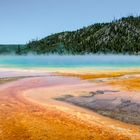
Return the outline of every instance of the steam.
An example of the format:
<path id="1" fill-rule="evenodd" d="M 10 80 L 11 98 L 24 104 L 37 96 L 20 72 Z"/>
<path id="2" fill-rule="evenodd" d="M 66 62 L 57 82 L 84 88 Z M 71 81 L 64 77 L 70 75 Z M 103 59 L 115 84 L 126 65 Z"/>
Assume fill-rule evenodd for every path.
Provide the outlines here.
<path id="1" fill-rule="evenodd" d="M 7 66 L 27 67 L 130 67 L 140 67 L 140 56 L 130 55 L 37 55 L 29 54 L 31 55 L 24 56 L 20 56 L 12 55 L 10 56 L 6 55 L 0 56 L 0 67 Z"/>

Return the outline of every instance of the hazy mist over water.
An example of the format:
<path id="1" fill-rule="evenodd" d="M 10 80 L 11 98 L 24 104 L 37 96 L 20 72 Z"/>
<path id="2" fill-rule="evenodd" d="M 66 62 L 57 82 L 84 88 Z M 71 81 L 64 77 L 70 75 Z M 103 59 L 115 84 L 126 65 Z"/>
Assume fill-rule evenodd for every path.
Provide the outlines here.
<path id="1" fill-rule="evenodd" d="M 6 55 L 0 56 L 0 68 L 7 67 L 29 68 L 33 67 L 37 68 L 58 67 L 62 68 L 82 67 L 96 67 L 94 68 L 103 67 L 115 67 L 113 68 L 122 67 L 140 67 L 140 56 L 128 55 L 61 55 L 34 55 L 30 54 L 32 55 L 22 56 L 16 56 L 12 55 L 10 56 Z"/>

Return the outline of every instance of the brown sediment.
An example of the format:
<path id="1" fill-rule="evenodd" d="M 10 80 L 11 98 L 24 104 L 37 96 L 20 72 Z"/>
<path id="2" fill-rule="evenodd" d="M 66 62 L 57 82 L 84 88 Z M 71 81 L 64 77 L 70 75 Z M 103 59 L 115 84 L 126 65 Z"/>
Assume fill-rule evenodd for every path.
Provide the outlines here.
<path id="1" fill-rule="evenodd" d="M 23 140 L 27 139 L 36 140 L 40 139 L 44 140 L 47 139 L 51 140 L 64 139 L 68 140 L 75 139 L 94 139 L 96 136 L 93 131 L 91 127 L 92 126 L 85 125 L 79 122 L 79 120 L 70 118 L 67 114 L 61 112 L 61 111 L 57 110 L 47 107 L 47 108 L 27 101 L 27 100 L 23 99 L 22 96 L 21 91 L 25 90 L 25 89 L 37 87 L 40 83 L 41 85 L 43 84 L 37 81 L 42 79 L 38 79 L 23 80 L 20 82 L 14 82 L 12 85 L 11 83 L 6 86 L 2 85 L 0 92 L 0 139 L 5 140 Z M 98 137 L 102 137 L 103 139 L 103 136 Z"/>
<path id="2" fill-rule="evenodd" d="M 92 90 L 84 95 L 75 96 L 62 96 L 55 99 L 67 102 L 93 110 L 103 115 L 116 119 L 129 123 L 134 124 L 140 125 L 140 102 L 139 104 L 140 98 L 140 93 L 139 95 L 140 87 L 140 78 L 139 71 L 122 71 L 116 72 L 118 71 L 113 72 L 109 71 L 111 72 L 104 72 L 105 74 L 104 75 L 100 74 L 99 73 L 94 75 L 92 74 L 89 75 L 84 73 L 80 74 L 74 75 L 74 77 L 81 77 L 79 78 L 86 80 L 84 79 L 92 80 L 94 82 L 100 81 L 97 86 Z M 100 95 L 98 91 L 100 91 Z M 88 93 L 92 93 L 92 95 L 90 94 Z"/>
<path id="3" fill-rule="evenodd" d="M 113 86 L 116 86 L 121 89 L 127 91 L 140 91 L 140 77 L 135 77 L 133 78 L 132 76 L 131 78 L 123 79 L 114 80 L 109 82 L 106 82 L 109 84 Z"/>
<path id="4" fill-rule="evenodd" d="M 137 127 L 125 124 L 122 128 L 120 122 L 115 122 L 101 117 L 97 115 L 93 116 L 92 120 L 90 120 L 91 115 L 89 115 L 83 112 L 78 112 L 73 110 L 74 108 L 67 111 L 60 105 L 60 106 L 56 103 L 52 101 L 52 103 L 50 98 L 46 100 L 46 106 L 41 103 L 42 102 L 37 101 L 33 98 L 29 98 L 31 95 L 28 95 L 28 90 L 32 91 L 32 95 L 37 96 L 36 95 L 35 91 L 42 90 L 40 94 L 44 94 L 42 89 L 46 87 L 55 87 L 59 83 L 63 86 L 67 85 L 65 78 L 63 82 L 63 80 L 58 78 L 45 78 L 39 77 L 41 78 L 32 78 L 19 80 L 18 82 L 14 82 L 1 86 L 0 91 L 0 139 L 5 140 L 14 140 L 12 139 L 21 140 L 39 140 L 37 139 L 46 140 L 44 139 L 52 140 L 57 140 L 61 139 L 68 140 L 112 140 L 117 138 L 117 140 L 129 140 L 132 136 L 136 139 L 138 139 L 139 127 Z M 102 124 L 107 121 L 109 123 L 107 126 Z M 71 85 L 75 81 L 73 81 L 69 83 Z M 46 98 L 47 93 L 46 93 L 43 97 Z M 117 123 L 118 126 L 116 128 L 116 124 L 112 123 Z M 69 111 L 74 111 L 70 114 Z M 25 98 L 25 91 L 27 96 Z M 67 79 L 69 81 L 72 79 Z M 58 87 L 55 88 L 58 90 Z M 51 81 L 47 80 L 51 79 Z M 82 119 L 82 115 L 84 119 Z M 68 108 L 69 110 L 69 105 Z"/>
<path id="5" fill-rule="evenodd" d="M 0 80 L 0 84 L 4 84 L 10 82 L 22 79 L 32 77 L 40 77 L 38 76 L 16 76 L 12 77 L 4 77 L 2 78 L 1 76 Z"/>
<path id="6" fill-rule="evenodd" d="M 78 77 L 84 80 L 90 80 L 100 78 L 113 78 L 120 77 L 125 75 L 129 75 L 140 74 L 140 71 L 138 70 L 132 70 L 128 71 L 124 70 L 120 71 L 122 70 L 115 71 L 115 70 L 113 71 L 109 70 L 106 70 L 102 71 L 98 71 L 100 72 L 94 71 L 89 73 L 83 72 L 78 72 L 80 73 L 76 72 L 68 72 L 70 71 L 62 72 L 64 71 L 60 72 L 56 72 L 55 74 L 62 76 L 74 77 Z"/>
<path id="7" fill-rule="evenodd" d="M 39 140 L 37 139 L 46 140 L 58 140 L 62 139 L 67 140 L 131 140 L 129 139 L 139 140 L 140 136 L 140 126 L 131 125 L 117 121 L 107 118 L 85 109 L 57 101 L 51 99 L 66 94 L 76 95 L 80 95 L 83 91 L 83 93 L 98 89 L 101 85 L 96 84 L 92 85 L 92 83 L 87 83 L 75 78 L 56 76 L 47 77 L 43 77 L 33 78 L 24 79 L 1 85 L 0 90 L 0 139 L 5 140 L 23 140 L 27 139 L 32 140 Z"/>
<path id="8" fill-rule="evenodd" d="M 95 135 L 95 140 L 98 139 L 116 139 L 115 137 L 117 136 L 117 139 L 138 139 L 140 138 L 140 127 L 138 126 L 131 125 L 117 121 L 104 117 L 86 109 L 85 109 L 78 107 L 65 103 L 59 102 L 52 99 L 52 98 L 56 97 L 60 97 L 60 96 L 65 94 L 69 95 L 77 95 L 81 94 L 81 92 L 87 91 L 87 92 L 92 90 L 98 85 L 93 85 L 91 84 L 78 81 L 78 83 L 73 83 L 74 81 L 73 82 L 68 84 L 67 82 L 69 81 L 70 83 L 71 79 L 72 78 L 66 78 L 62 79 L 59 77 L 55 77 L 55 82 L 58 81 L 62 84 L 58 85 L 54 83 L 55 86 L 50 86 L 46 88 L 41 87 L 41 88 L 26 90 L 24 93 L 24 97 L 32 102 L 38 103 L 44 105 L 42 106 L 50 107 L 57 110 L 62 111 L 62 113 L 66 114 L 75 120 L 79 120 L 79 122 L 85 125 L 90 126 L 94 133 L 92 133 L 94 138 Z M 48 81 L 49 83 L 53 82 L 54 79 L 49 79 Z M 95 131 L 97 129 L 100 131 Z M 67 79 L 68 81 L 64 81 Z M 101 135 L 100 132 L 101 131 L 102 131 Z"/>
<path id="9" fill-rule="evenodd" d="M 4 78 L 0 78 L 0 84 L 2 84 L 13 81 L 23 78 L 24 77 L 6 77 Z"/>
<path id="10" fill-rule="evenodd" d="M 96 91 L 99 93 L 93 92 L 91 93 L 93 94 L 88 94 L 79 96 L 75 96 L 67 95 L 60 97 L 56 98 L 57 100 L 62 101 L 63 101 L 86 108 L 90 109 L 103 115 L 106 116 L 125 122 L 137 125 L 140 125 L 140 102 L 139 104 L 140 98 L 139 93 L 121 93 L 110 91 L 104 92 L 106 91 Z M 113 94 L 115 95 L 112 95 Z"/>

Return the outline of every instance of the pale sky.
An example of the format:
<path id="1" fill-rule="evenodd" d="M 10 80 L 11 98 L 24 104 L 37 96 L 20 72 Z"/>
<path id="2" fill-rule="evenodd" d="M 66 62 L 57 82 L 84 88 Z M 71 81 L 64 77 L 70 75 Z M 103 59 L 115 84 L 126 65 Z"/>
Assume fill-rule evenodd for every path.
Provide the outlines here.
<path id="1" fill-rule="evenodd" d="M 26 43 L 30 40 L 38 38 L 39 39 L 51 34 L 63 31 L 68 31 L 75 30 L 82 27 L 99 22 L 107 22 L 111 21 L 115 18 L 119 18 L 124 16 L 133 15 L 140 15 L 140 0 L 0 0 L 0 19 L 1 17 L 0 24 L 0 44 L 22 44 Z"/>

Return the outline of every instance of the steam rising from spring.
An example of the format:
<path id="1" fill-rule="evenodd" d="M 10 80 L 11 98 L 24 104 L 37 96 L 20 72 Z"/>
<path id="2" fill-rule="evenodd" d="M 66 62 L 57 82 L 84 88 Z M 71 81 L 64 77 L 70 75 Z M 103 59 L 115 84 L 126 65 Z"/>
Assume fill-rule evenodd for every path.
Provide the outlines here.
<path id="1" fill-rule="evenodd" d="M 0 56 L 0 67 L 8 66 L 15 67 L 23 67 L 27 68 L 34 67 L 72 67 L 140 67 L 140 56 L 128 55 L 73 55 L 34 55 L 30 54 L 32 55 L 22 56 L 14 56 L 16 55 L 8 56 Z"/>

